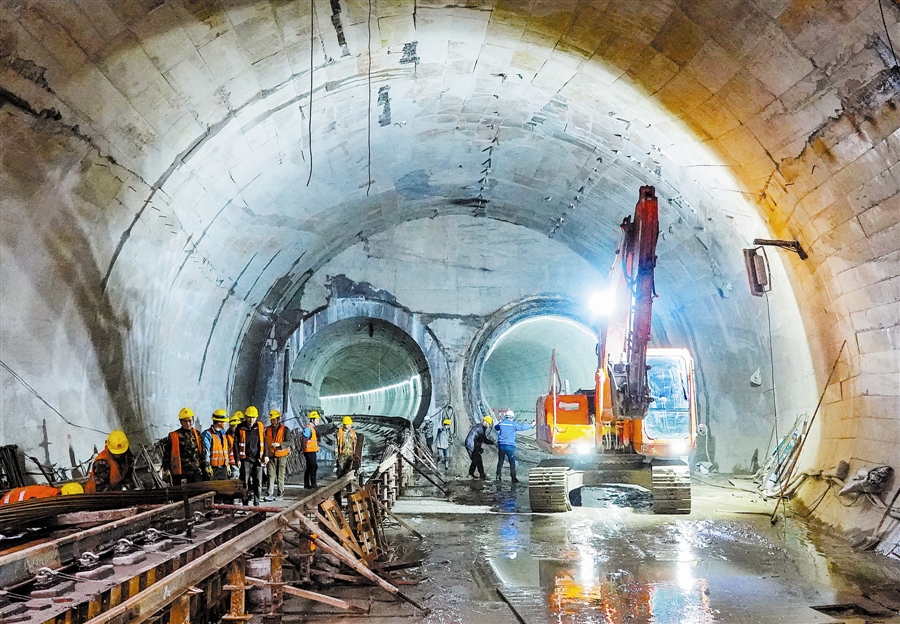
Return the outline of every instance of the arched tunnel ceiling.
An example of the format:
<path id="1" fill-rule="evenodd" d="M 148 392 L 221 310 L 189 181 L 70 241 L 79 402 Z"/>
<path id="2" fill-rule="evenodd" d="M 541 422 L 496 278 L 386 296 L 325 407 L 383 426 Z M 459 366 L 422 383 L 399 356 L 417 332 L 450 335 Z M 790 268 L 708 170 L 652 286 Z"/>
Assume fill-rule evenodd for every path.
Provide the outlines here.
<path id="1" fill-rule="evenodd" d="M 457 6 L 414 0 L 386 3 L 180 0 L 148 1 L 5 2 L 0 9 L 0 128 L 2 139 L 2 280 L 21 300 L 2 309 L 4 412 L 33 413 L 35 396 L 81 421 L 102 413 L 106 430 L 116 425 L 146 437 L 162 435 L 180 406 L 249 396 L 261 350 L 309 316 L 302 288 L 331 258 L 411 221 L 450 215 L 522 226 L 569 248 L 595 267 L 608 267 L 622 217 L 631 212 L 640 184 L 655 184 L 662 200 L 659 285 L 667 331 L 705 350 L 698 362 L 710 390 L 740 397 L 724 409 L 716 394 L 706 402 L 738 423 L 747 389 L 736 377 L 759 365 L 765 344 L 759 307 L 744 300 L 739 249 L 757 236 L 797 239 L 811 255 L 806 263 L 787 255 L 783 271 L 775 253 L 774 329 L 786 385 L 787 417 L 808 407 L 844 339 L 850 345 L 823 424 L 819 456 L 854 455 L 874 462 L 895 456 L 900 441 L 880 434 L 896 430 L 897 382 L 897 180 L 898 79 L 888 37 L 900 38 L 897 5 L 885 1 L 883 25 L 877 0 L 846 2 L 774 0 L 555 0 L 501 3 L 488 0 Z M 543 250 L 502 248 L 504 262 Z M 847 414 L 865 414 L 863 428 L 846 432 Z M 751 408 L 762 415 L 772 396 L 752 396 Z M 40 440 L 39 415 L 24 428 Z M 2 437 L 19 435 L 4 418 Z M 465 315 L 440 322 L 477 323 Z M 74 439 L 79 454 L 91 443 Z"/>

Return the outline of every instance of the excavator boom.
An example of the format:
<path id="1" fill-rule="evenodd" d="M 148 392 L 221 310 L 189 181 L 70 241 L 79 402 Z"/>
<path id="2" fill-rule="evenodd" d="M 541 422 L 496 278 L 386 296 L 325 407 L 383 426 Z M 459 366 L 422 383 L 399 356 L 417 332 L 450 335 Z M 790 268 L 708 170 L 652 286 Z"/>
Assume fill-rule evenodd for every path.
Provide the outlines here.
<path id="1" fill-rule="evenodd" d="M 655 297 L 654 278 L 658 232 L 658 204 L 654 187 L 645 186 L 640 189 L 639 199 L 633 217 L 626 217 L 621 224 L 623 234 L 611 272 L 614 302 L 613 310 L 601 339 L 598 368 L 598 387 L 602 384 L 604 374 L 609 375 L 611 383 L 611 413 L 605 415 L 607 420 L 643 418 L 649 407 L 651 398 L 647 381 L 647 350 L 651 332 L 652 302 Z M 597 387 L 597 413 L 603 412 L 603 389 Z"/>

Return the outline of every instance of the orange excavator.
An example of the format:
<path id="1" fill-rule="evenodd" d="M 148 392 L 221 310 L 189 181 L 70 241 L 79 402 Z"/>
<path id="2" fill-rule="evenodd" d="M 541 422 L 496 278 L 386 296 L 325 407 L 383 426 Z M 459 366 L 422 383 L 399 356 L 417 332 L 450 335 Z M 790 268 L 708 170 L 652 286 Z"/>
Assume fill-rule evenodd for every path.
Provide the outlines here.
<path id="1" fill-rule="evenodd" d="M 555 364 L 555 352 L 551 359 L 550 390 L 536 404 L 537 446 L 555 457 L 542 462 L 529 473 L 529 490 L 532 512 L 563 512 L 580 503 L 582 487 L 614 483 L 629 483 L 643 486 L 653 493 L 653 513 L 690 513 L 690 475 L 686 459 L 696 446 L 697 421 L 693 363 L 690 353 L 684 348 L 649 348 L 658 232 L 658 205 L 654 187 L 643 186 L 633 217 L 626 217 L 621 225 L 622 234 L 611 276 L 611 311 L 599 341 L 595 388 L 570 394 L 560 394 L 560 380 Z"/>

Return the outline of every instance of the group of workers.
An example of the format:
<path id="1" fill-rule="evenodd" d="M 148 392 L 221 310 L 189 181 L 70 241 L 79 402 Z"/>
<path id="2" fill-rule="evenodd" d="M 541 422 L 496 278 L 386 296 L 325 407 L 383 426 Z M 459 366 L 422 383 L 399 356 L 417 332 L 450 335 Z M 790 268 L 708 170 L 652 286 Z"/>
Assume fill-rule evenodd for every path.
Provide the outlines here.
<path id="1" fill-rule="evenodd" d="M 269 426 L 260 423 L 258 409 L 251 405 L 229 417 L 223 408 L 212 413 L 212 425 L 201 434 L 194 427 L 195 413 L 186 406 L 178 414 L 180 427 L 167 436 L 163 450 L 163 468 L 173 485 L 209 480 L 239 478 L 243 483 L 254 506 L 261 500 L 281 500 L 284 496 L 287 459 L 291 452 L 289 430 L 282 422 L 281 412 L 273 408 L 269 413 Z M 95 458 L 86 484 L 68 483 L 60 487 L 35 485 L 12 489 L 0 499 L 0 504 L 64 494 L 91 493 L 122 490 L 131 484 L 134 461 L 127 436 L 123 431 L 115 430 L 108 436 L 105 447 Z M 536 423 L 516 423 L 513 410 L 506 410 L 503 419 L 495 425 L 491 416 L 485 415 L 480 422 L 471 427 L 465 440 L 465 447 L 470 459 L 468 474 L 472 478 L 486 479 L 482 456 L 484 444 L 498 445 L 496 479 L 500 481 L 504 462 L 508 462 L 512 482 L 517 482 L 515 454 L 517 432 L 532 429 Z M 311 490 L 318 487 L 317 481 L 319 444 L 316 429 L 322 417 L 314 410 L 307 415 L 308 422 L 302 431 L 301 443 L 305 461 L 304 487 Z M 339 478 L 352 470 L 357 444 L 357 437 L 351 417 L 344 416 L 335 436 L 335 465 Z M 447 469 L 453 437 L 451 419 L 444 419 L 435 437 L 435 446 L 441 461 Z M 261 496 L 262 476 L 265 468 L 268 476 L 267 496 Z M 497 432 L 497 442 L 491 437 L 492 430 Z"/>
<path id="2" fill-rule="evenodd" d="M 471 427 L 465 440 L 465 447 L 470 459 L 470 464 L 468 473 L 471 478 L 476 478 L 476 470 L 480 479 L 486 478 L 482 457 L 484 443 L 494 445 L 495 441 L 489 436 L 492 430 L 497 432 L 498 460 L 496 470 L 496 480 L 501 480 L 504 461 L 508 462 L 512 482 L 517 483 L 515 456 L 517 432 L 535 428 L 534 420 L 529 424 L 515 422 L 515 413 L 511 410 L 505 410 L 504 418 L 495 424 L 491 416 L 484 415 L 481 422 Z M 450 429 L 451 421 L 445 419 L 436 437 L 436 446 L 441 452 L 445 465 L 449 465 L 449 440 L 453 439 Z M 442 445 L 447 440 L 446 450 L 442 450 L 443 446 L 438 446 L 439 441 Z"/>
<path id="3" fill-rule="evenodd" d="M 179 414 L 180 428 L 169 434 L 163 451 L 163 468 L 169 472 L 173 484 L 211 479 L 240 478 L 247 490 L 249 498 L 255 506 L 261 500 L 281 500 L 284 496 L 287 459 L 291 452 L 289 430 L 283 423 L 281 412 L 273 408 L 269 413 L 269 425 L 264 427 L 260 421 L 257 408 L 251 405 L 242 412 L 237 410 L 229 419 L 224 409 L 216 410 L 212 416 L 213 425 L 200 436 L 193 427 L 194 412 L 184 407 Z M 312 410 L 307 417 L 308 422 L 301 432 L 301 451 L 305 458 L 304 489 L 317 488 L 319 442 L 316 429 L 322 418 L 317 410 Z M 352 468 L 357 439 L 350 416 L 344 416 L 336 437 L 335 459 L 338 476 L 343 476 Z M 265 468 L 268 476 L 267 496 L 261 496 L 262 474 Z"/>
<path id="4" fill-rule="evenodd" d="M 291 452 L 287 428 L 282 422 L 281 412 L 273 408 L 269 413 L 269 425 L 265 426 L 260 422 L 258 409 L 251 405 L 243 411 L 235 411 L 230 418 L 224 409 L 218 409 L 212 413 L 212 425 L 201 434 L 194 427 L 195 412 L 187 407 L 181 409 L 178 416 L 180 427 L 169 434 L 163 446 L 163 467 L 174 485 L 208 480 L 241 479 L 253 505 L 262 500 L 283 499 L 287 459 Z M 267 469 L 268 484 L 266 496 L 262 496 L 263 469 Z M 314 433 L 306 445 L 317 447 Z"/>
<path id="5" fill-rule="evenodd" d="M 212 425 L 201 433 L 195 427 L 195 413 L 186 406 L 178 413 L 179 427 L 164 439 L 162 464 L 165 479 L 176 485 L 209 480 L 240 479 L 247 490 L 251 504 L 256 505 L 262 500 L 279 500 L 284 497 L 287 460 L 291 452 L 289 430 L 283 423 L 280 411 L 273 408 L 269 413 L 269 426 L 260 423 L 258 409 L 251 405 L 229 417 L 223 408 L 212 412 Z M 32 485 L 15 488 L 0 496 L 0 505 L 65 494 L 119 491 L 131 487 L 134 459 L 126 433 L 117 430 L 110 433 L 103 448 L 94 459 L 87 481 L 83 487 L 77 482 L 68 483 L 59 488 L 48 485 Z M 305 460 L 304 485 L 307 490 L 318 487 L 317 479 L 319 443 L 316 428 L 322 418 L 317 410 L 308 413 L 308 424 L 302 429 L 301 444 Z M 336 437 L 335 459 L 338 475 L 343 476 L 352 468 L 357 439 L 350 416 L 344 416 Z M 267 469 L 268 483 L 266 497 L 261 494 L 263 469 Z"/>

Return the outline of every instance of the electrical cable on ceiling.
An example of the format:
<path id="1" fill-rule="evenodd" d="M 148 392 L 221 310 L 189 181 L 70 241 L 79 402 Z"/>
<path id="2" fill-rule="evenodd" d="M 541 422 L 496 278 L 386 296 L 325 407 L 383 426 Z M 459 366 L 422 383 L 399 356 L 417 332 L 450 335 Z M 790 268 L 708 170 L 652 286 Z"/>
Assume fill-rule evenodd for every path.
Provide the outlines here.
<path id="1" fill-rule="evenodd" d="M 48 402 L 31 386 L 20 376 L 14 371 L 4 362 L 0 359 L 0 365 L 6 370 L 21 384 L 30 392 L 63 420 L 67 425 L 78 428 L 97 432 L 107 436 L 109 431 L 103 431 L 95 428 L 79 425 L 70 421 L 64 416 L 53 406 Z"/>
<path id="2" fill-rule="evenodd" d="M 310 64 L 309 73 L 310 77 L 309 92 L 308 115 L 308 129 L 309 151 L 310 158 L 308 179 L 306 183 L 306 187 L 310 185 L 313 168 L 312 124 L 312 112 L 314 80 L 314 63 L 313 59 L 315 23 L 314 14 L 314 0 L 310 0 Z"/>
<path id="3" fill-rule="evenodd" d="M 881 15 L 882 21 L 885 31 L 886 36 L 894 59 L 894 67 L 897 67 L 899 64 L 897 58 L 887 26 L 883 7 L 882 0 L 878 2 Z"/>
<path id="4" fill-rule="evenodd" d="M 371 120 L 372 98 L 372 88 L 371 84 L 372 78 L 372 60 L 371 47 L 372 31 L 371 27 L 372 7 L 372 0 L 368 1 L 368 17 L 367 21 L 368 35 L 368 46 L 367 44 L 368 56 L 367 87 L 368 93 L 367 120 L 367 147 L 368 155 L 367 178 L 367 186 L 366 195 L 368 198 L 372 181 L 371 168 Z"/>

